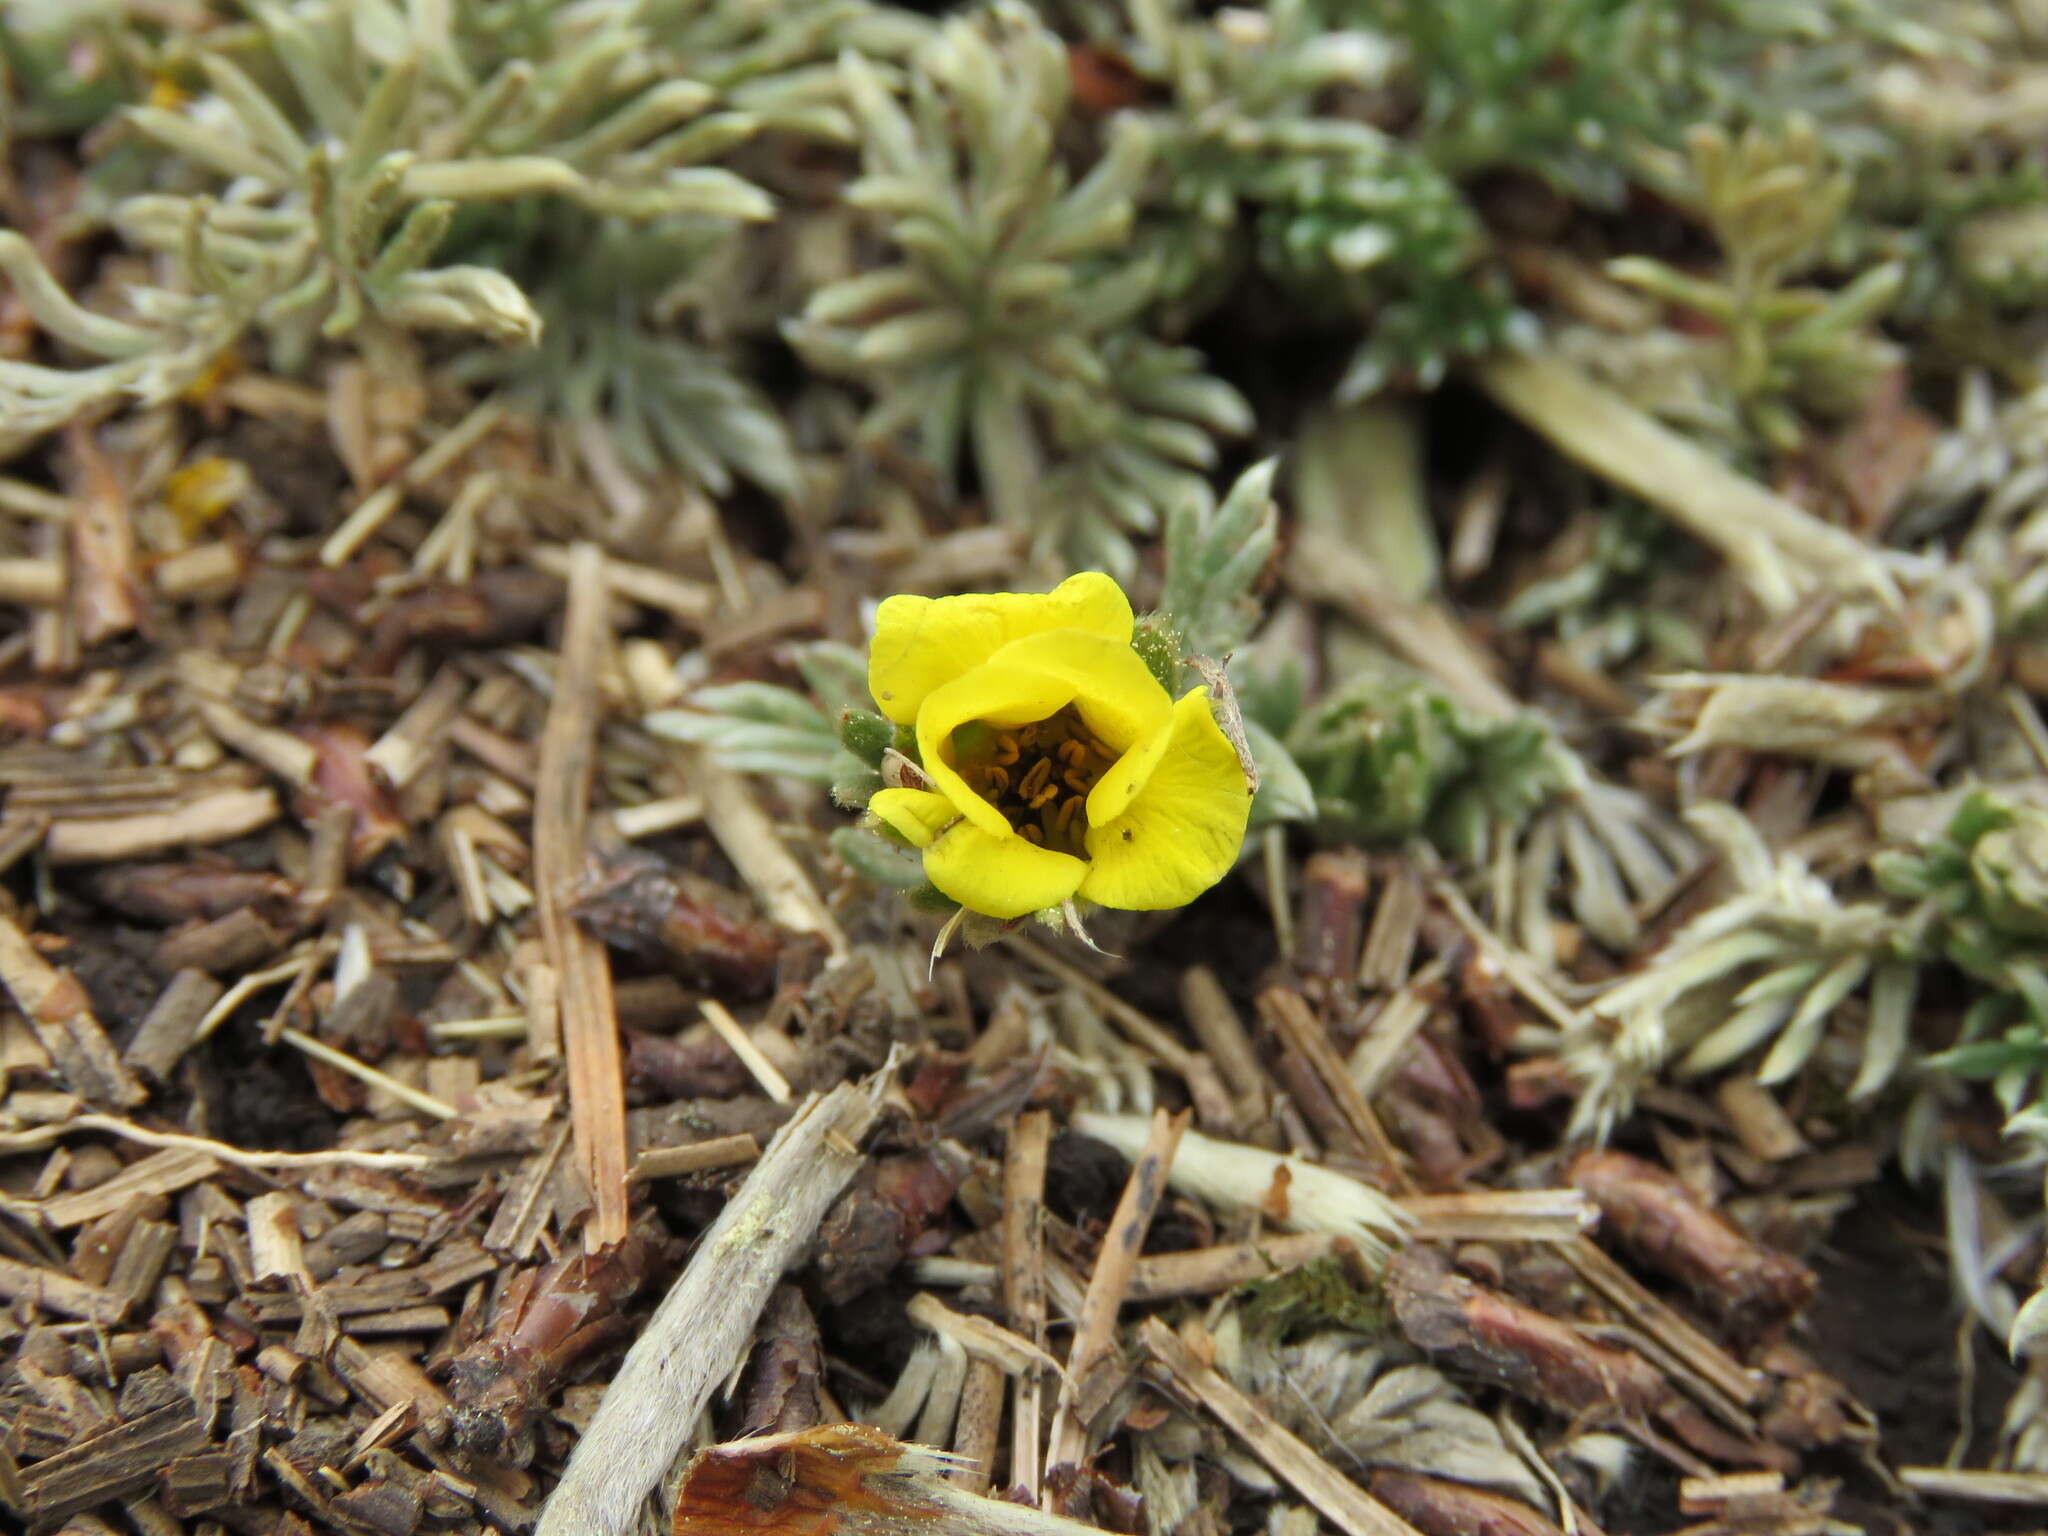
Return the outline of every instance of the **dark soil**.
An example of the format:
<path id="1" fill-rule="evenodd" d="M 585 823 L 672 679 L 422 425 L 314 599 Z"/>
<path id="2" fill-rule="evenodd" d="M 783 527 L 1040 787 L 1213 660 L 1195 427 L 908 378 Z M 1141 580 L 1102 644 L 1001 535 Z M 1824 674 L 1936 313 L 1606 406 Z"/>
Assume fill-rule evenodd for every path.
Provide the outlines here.
<path id="1" fill-rule="evenodd" d="M 1825 1249 L 1809 1256 L 1821 1278 L 1820 1298 L 1808 1314 L 1806 1346 L 1877 1415 L 1885 1461 L 1892 1467 L 1946 1463 L 1960 1427 L 1964 1391 L 1955 1351 L 1959 1318 L 1941 1256 L 1939 1208 L 1900 1186 L 1887 1184 L 1839 1221 Z M 1982 1531 L 2026 1529 L 2023 1516 L 1988 1523 L 1980 1511 L 1953 1504 L 1911 1506 L 1870 1471 L 1847 1461 L 1836 1470 L 1845 1483 L 1834 1517 L 1864 1526 L 1871 1536 L 1913 1532 L 1926 1536 L 1977 1536 Z M 1995 1446 L 2002 1409 L 2019 1378 L 1995 1340 L 1980 1328 L 1972 1332 L 1973 1374 L 1967 1405 L 1971 1434 L 1963 1465 L 1984 1466 Z"/>

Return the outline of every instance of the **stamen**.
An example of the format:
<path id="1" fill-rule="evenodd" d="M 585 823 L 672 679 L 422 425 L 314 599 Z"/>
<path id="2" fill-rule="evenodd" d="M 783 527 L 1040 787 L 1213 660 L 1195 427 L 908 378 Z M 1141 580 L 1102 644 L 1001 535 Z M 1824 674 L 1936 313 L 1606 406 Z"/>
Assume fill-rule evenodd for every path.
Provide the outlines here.
<path id="1" fill-rule="evenodd" d="M 1043 721 L 1002 729 L 979 724 L 962 742 L 962 759 L 955 765 L 970 788 L 998 810 L 1021 837 L 1035 845 L 1078 856 L 1085 856 L 1086 798 L 1114 758 L 1069 705 Z"/>
<path id="2" fill-rule="evenodd" d="M 1049 758 L 1040 758 L 1017 784 L 1018 794 L 1027 801 L 1034 803 L 1040 790 L 1048 784 L 1052 774 L 1052 764 Z"/>

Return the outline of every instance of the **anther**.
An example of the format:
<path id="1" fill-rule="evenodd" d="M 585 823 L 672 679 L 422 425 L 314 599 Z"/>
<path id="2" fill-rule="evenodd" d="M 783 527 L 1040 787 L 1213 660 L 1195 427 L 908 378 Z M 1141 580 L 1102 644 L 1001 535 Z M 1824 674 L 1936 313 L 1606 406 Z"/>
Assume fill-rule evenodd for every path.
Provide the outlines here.
<path id="1" fill-rule="evenodd" d="M 1035 801 L 1039 791 L 1047 785 L 1052 775 L 1052 759 L 1042 757 L 1034 762 L 1017 786 L 1018 794 L 1028 801 Z"/>

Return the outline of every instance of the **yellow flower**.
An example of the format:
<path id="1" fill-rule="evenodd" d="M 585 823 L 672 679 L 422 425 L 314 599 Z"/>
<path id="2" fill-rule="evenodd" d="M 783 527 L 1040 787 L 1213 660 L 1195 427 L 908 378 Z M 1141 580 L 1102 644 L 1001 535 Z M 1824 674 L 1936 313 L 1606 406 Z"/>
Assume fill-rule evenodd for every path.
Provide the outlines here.
<path id="1" fill-rule="evenodd" d="M 913 726 L 928 788 L 884 788 L 869 803 L 874 815 L 923 851 L 923 870 L 936 888 L 966 908 L 997 918 L 1016 918 L 1077 896 L 1106 907 L 1149 910 L 1182 906 L 1223 877 L 1241 850 L 1251 793 L 1235 750 L 1212 714 L 1206 687 L 1173 701 L 1132 647 L 1133 614 L 1124 592 L 1106 575 L 1084 572 L 1044 595 L 999 593 L 933 599 L 898 595 L 881 604 L 870 654 L 869 685 L 880 711 L 898 725 Z"/>

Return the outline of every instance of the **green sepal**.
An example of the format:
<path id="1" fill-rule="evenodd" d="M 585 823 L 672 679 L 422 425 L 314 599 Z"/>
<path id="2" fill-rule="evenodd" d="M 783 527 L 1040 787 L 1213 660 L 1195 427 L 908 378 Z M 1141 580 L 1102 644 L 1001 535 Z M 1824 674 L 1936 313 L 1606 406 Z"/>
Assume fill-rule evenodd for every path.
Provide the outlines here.
<path id="1" fill-rule="evenodd" d="M 907 899 L 913 909 L 923 912 L 937 914 L 951 914 L 959 909 L 959 904 L 927 881 L 909 892 Z"/>
<path id="2" fill-rule="evenodd" d="M 838 736 L 842 745 L 870 768 L 879 769 L 885 752 L 896 743 L 896 727 L 881 715 L 858 708 L 846 708 L 840 714 L 838 720 Z"/>
<path id="3" fill-rule="evenodd" d="M 1149 670 L 1169 695 L 1177 695 L 1180 674 L 1183 663 L 1183 642 L 1178 630 L 1164 615 L 1152 614 L 1139 621 L 1133 634 L 1132 645 Z"/>
<path id="4" fill-rule="evenodd" d="M 865 810 L 871 797 L 885 786 L 880 774 L 864 766 L 857 766 L 832 780 L 831 791 L 834 802 L 842 808 L 849 810 Z"/>

